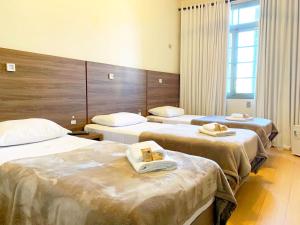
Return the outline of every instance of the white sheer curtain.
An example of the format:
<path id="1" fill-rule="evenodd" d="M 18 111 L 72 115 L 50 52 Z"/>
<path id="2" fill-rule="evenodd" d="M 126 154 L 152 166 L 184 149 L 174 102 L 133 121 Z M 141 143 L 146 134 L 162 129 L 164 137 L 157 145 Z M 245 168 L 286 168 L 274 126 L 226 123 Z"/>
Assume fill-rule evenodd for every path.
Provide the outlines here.
<path id="1" fill-rule="evenodd" d="M 225 114 L 226 96 L 227 41 L 228 40 L 229 14 L 230 4 L 225 2 L 225 0 L 215 0 L 200 4 L 196 8 L 188 10 L 181 10 L 181 89 L 180 93 L 181 105 L 187 113 L 204 115 L 217 114 Z"/>
<path id="2" fill-rule="evenodd" d="M 300 5 L 299 0 L 261 0 L 261 15 L 260 48 L 257 79 L 257 115 L 263 117 L 268 118 L 273 120 L 279 129 L 280 134 L 277 139 L 277 144 L 281 146 L 285 145 L 290 146 L 291 140 L 291 126 L 294 124 L 300 124 L 300 117 L 299 113 L 300 101 L 300 15 Z"/>

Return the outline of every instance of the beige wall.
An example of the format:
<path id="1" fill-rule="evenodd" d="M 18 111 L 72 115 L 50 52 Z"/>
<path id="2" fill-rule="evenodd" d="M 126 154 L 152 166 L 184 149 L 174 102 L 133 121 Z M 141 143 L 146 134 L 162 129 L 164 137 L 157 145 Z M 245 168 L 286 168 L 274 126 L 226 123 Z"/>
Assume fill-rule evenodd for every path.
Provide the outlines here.
<path id="1" fill-rule="evenodd" d="M 178 0 L 87 0 L 83 1 L 65 0 L 49 0 L 45 1 L 37 0 L 1 0 L 0 27 L 0 47 L 22 50 L 92 61 L 167 72 L 179 72 L 179 39 L 180 19 L 178 11 Z"/>

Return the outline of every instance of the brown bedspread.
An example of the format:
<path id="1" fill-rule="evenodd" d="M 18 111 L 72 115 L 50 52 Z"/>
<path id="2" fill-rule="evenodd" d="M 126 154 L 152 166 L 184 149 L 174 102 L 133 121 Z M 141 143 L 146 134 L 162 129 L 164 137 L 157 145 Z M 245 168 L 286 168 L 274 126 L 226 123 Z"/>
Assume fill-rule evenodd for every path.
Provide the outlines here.
<path id="1" fill-rule="evenodd" d="M 269 148 L 271 145 L 271 141 L 278 135 L 278 131 L 276 127 L 272 121 L 267 119 L 259 118 L 255 118 L 251 120 L 247 121 L 236 121 L 226 120 L 226 116 L 207 116 L 205 117 L 200 117 L 191 121 L 192 126 L 193 125 L 197 125 L 201 126 L 210 123 L 218 123 L 223 124 L 231 128 L 233 128 L 248 129 L 253 131 L 256 132 L 259 137 L 265 148 Z"/>
<path id="2" fill-rule="evenodd" d="M 225 224 L 236 204 L 235 198 L 221 169 L 212 161 L 175 152 L 168 152 L 169 156 L 178 162 L 178 169 L 171 171 L 163 171 L 144 174 L 137 174 L 128 162 L 125 156 L 126 145 L 107 142 L 103 142 L 70 152 L 41 157 L 17 160 L 6 163 L 0 166 L 0 225 L 7 225 L 147 225 L 169 225 L 182 224 L 193 215 L 196 210 L 208 202 L 210 198 L 215 197 L 215 224 Z"/>
<path id="3" fill-rule="evenodd" d="M 217 162 L 225 174 L 234 192 L 236 192 L 239 187 L 248 176 L 251 171 L 256 172 L 267 158 L 267 155 L 264 148 L 256 135 L 253 131 L 241 130 L 243 129 L 237 130 L 237 135 L 225 137 L 212 137 L 199 133 L 198 126 L 186 125 L 176 125 L 172 130 L 165 128 L 151 132 L 144 132 L 139 136 L 139 141 L 144 141 L 153 140 L 165 148 L 168 149 L 207 158 Z M 250 162 L 246 152 L 254 151 L 255 157 L 252 162 Z"/>

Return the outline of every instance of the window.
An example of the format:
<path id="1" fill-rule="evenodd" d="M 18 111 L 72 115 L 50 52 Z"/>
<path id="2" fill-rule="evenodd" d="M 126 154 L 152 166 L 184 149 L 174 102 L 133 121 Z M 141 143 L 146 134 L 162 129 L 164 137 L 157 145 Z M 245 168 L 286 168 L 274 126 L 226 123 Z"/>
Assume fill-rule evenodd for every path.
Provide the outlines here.
<path id="1" fill-rule="evenodd" d="M 260 10 L 258 1 L 249 1 L 245 3 L 232 4 L 232 7 L 230 17 L 230 31 L 229 36 L 227 80 L 227 98 L 235 98 L 239 99 L 244 98 L 255 98 L 257 65 L 259 30 L 259 18 Z"/>

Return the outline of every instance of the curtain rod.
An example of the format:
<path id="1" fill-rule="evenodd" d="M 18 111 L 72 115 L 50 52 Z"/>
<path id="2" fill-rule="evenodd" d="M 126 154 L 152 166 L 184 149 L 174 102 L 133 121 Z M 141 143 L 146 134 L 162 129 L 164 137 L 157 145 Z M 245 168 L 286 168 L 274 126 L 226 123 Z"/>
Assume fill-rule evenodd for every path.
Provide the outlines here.
<path id="1" fill-rule="evenodd" d="M 178 11 L 184 10 L 188 10 L 196 8 L 201 8 L 202 4 L 198 4 L 200 5 L 196 5 L 180 8 L 179 7 Z M 225 0 L 225 3 L 237 1 L 235 0 Z M 215 3 L 211 3 L 211 4 L 213 7 Z M 205 5 L 204 6 L 205 8 Z"/>

